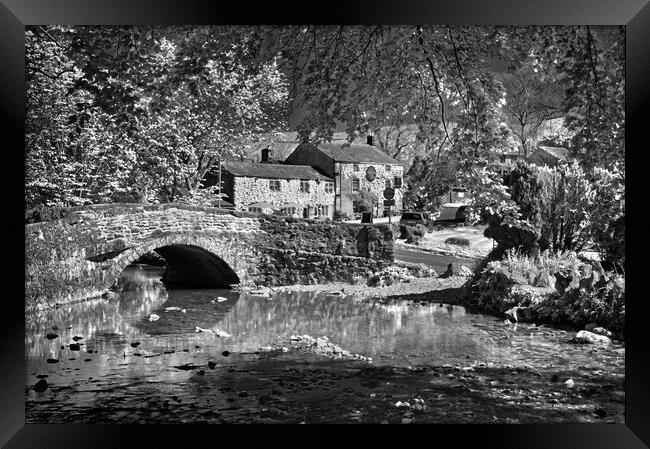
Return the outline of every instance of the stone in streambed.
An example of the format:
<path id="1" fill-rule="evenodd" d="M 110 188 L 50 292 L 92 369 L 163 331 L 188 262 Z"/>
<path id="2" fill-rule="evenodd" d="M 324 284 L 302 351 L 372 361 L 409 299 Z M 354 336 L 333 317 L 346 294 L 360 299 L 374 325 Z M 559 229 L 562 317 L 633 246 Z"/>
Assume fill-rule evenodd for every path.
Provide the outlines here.
<path id="1" fill-rule="evenodd" d="M 52 358 L 48 358 L 47 361 L 47 363 L 54 364 L 54 363 L 58 363 L 59 361 L 58 359 Z"/>
<path id="2" fill-rule="evenodd" d="M 34 386 L 34 390 L 39 393 L 44 391 L 48 388 L 48 384 L 46 380 L 44 379 L 40 379 Z"/>
<path id="3" fill-rule="evenodd" d="M 533 322 L 535 318 L 535 313 L 532 308 L 528 307 L 515 306 L 505 312 L 506 317 L 511 321 L 517 323 L 517 322 L 528 323 Z"/>
<path id="4" fill-rule="evenodd" d="M 78 344 L 73 343 L 69 345 L 70 350 L 73 351 L 79 351 L 80 349 L 80 345 Z"/>
<path id="5" fill-rule="evenodd" d="M 578 332 L 574 338 L 570 340 L 572 343 L 587 344 L 606 344 L 610 342 L 610 338 L 604 335 L 599 335 L 595 333 L 584 330 Z"/>
<path id="6" fill-rule="evenodd" d="M 71 338 L 73 339 L 72 340 L 76 342 L 83 339 L 84 338 L 79 336 L 75 336 Z"/>
<path id="7" fill-rule="evenodd" d="M 57 334 L 53 333 L 47 333 L 46 335 L 46 339 L 51 340 L 55 339 L 59 337 Z"/>
<path id="8" fill-rule="evenodd" d="M 208 365 L 207 363 L 209 369 L 215 369 L 216 365 L 216 363 L 212 361 L 208 361 Z"/>

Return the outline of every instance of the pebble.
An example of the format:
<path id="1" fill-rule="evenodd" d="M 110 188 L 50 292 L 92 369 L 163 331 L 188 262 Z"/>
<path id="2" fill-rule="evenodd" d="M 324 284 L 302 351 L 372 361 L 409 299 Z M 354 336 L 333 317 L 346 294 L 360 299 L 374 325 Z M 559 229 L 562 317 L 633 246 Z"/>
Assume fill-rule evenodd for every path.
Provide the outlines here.
<path id="1" fill-rule="evenodd" d="M 208 368 L 211 369 L 215 369 L 216 365 L 216 363 L 212 361 L 208 361 Z"/>
<path id="2" fill-rule="evenodd" d="M 72 337 L 72 340 L 75 341 L 75 342 L 83 339 L 84 338 L 79 336 L 76 336 Z"/>
<path id="3" fill-rule="evenodd" d="M 149 321 L 156 321 L 160 319 L 160 316 L 156 314 L 151 314 L 149 317 Z"/>
<path id="4" fill-rule="evenodd" d="M 230 355 L 230 352 L 226 350 L 227 351 L 223 351 L 222 354 L 222 356 L 226 357 Z"/>
<path id="5" fill-rule="evenodd" d="M 46 337 L 48 340 L 52 340 L 57 338 L 60 337 L 56 334 L 52 333 L 48 333 L 47 332 Z"/>
<path id="6" fill-rule="evenodd" d="M 73 343 L 69 345 L 70 350 L 73 351 L 79 351 L 80 349 L 80 345 L 78 344 Z"/>
<path id="7" fill-rule="evenodd" d="M 408 418 L 406 417 L 401 420 L 402 425 L 403 424 L 410 424 L 414 421 L 413 420 L 412 418 Z"/>
<path id="8" fill-rule="evenodd" d="M 575 384 L 576 383 L 572 380 L 574 379 L 568 379 L 568 380 L 564 382 L 567 387 L 572 388 Z"/>
<path id="9" fill-rule="evenodd" d="M 54 364 L 54 363 L 58 363 L 59 361 L 58 359 L 52 358 L 48 358 L 47 361 L 47 363 Z"/>

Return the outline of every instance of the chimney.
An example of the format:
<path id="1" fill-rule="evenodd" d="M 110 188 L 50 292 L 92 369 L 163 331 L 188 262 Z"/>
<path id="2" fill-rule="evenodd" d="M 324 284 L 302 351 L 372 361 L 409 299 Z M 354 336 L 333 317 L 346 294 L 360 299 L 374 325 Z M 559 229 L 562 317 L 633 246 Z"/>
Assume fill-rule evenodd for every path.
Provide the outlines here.
<path id="1" fill-rule="evenodd" d="M 372 135 L 368 135 L 367 138 L 367 144 L 372 146 L 373 144 L 373 137 Z"/>
<path id="2" fill-rule="evenodd" d="M 268 162 L 269 158 L 269 149 L 267 148 L 265 148 L 261 150 L 261 162 Z"/>

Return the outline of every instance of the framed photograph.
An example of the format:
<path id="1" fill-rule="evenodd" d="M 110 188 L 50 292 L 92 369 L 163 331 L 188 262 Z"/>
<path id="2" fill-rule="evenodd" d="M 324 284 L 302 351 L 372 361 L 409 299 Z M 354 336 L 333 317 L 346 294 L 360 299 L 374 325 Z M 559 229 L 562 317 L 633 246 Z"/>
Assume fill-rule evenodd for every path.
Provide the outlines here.
<path id="1" fill-rule="evenodd" d="M 1 443 L 8 448 L 175 446 L 221 441 L 222 424 L 263 424 L 269 438 L 288 438 L 279 424 L 302 424 L 299 438 L 309 445 L 312 424 L 374 424 L 372 436 L 400 441 L 453 441 L 454 447 L 640 449 L 650 446 L 650 371 L 640 256 L 649 250 L 643 169 L 649 166 L 641 141 L 647 114 L 650 6 L 639 0 L 585 3 L 477 2 L 355 3 L 314 5 L 317 14 L 286 6 L 167 1 L 99 2 L 2 0 L 0 5 L 1 105 L 7 130 L 5 188 L 6 274 L 11 288 L 4 298 Z M 333 431 L 321 441 L 340 439 Z"/>

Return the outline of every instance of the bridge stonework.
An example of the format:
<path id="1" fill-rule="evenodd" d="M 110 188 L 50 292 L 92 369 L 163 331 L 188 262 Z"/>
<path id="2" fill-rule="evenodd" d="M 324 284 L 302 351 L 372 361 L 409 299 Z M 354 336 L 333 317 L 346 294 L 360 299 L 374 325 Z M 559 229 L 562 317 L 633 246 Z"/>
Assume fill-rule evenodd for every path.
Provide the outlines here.
<path id="1" fill-rule="evenodd" d="M 30 308 L 71 302 L 101 295 L 114 285 L 124 268 L 144 254 L 155 250 L 168 261 L 164 277 L 167 281 L 194 284 L 212 283 L 274 286 L 295 283 L 314 283 L 330 281 L 353 281 L 355 277 L 364 277 L 393 263 L 393 229 L 387 225 L 361 225 L 323 222 L 178 204 L 149 205 L 133 204 L 109 204 L 71 208 L 64 219 L 25 225 L 26 271 L 26 306 Z"/>

